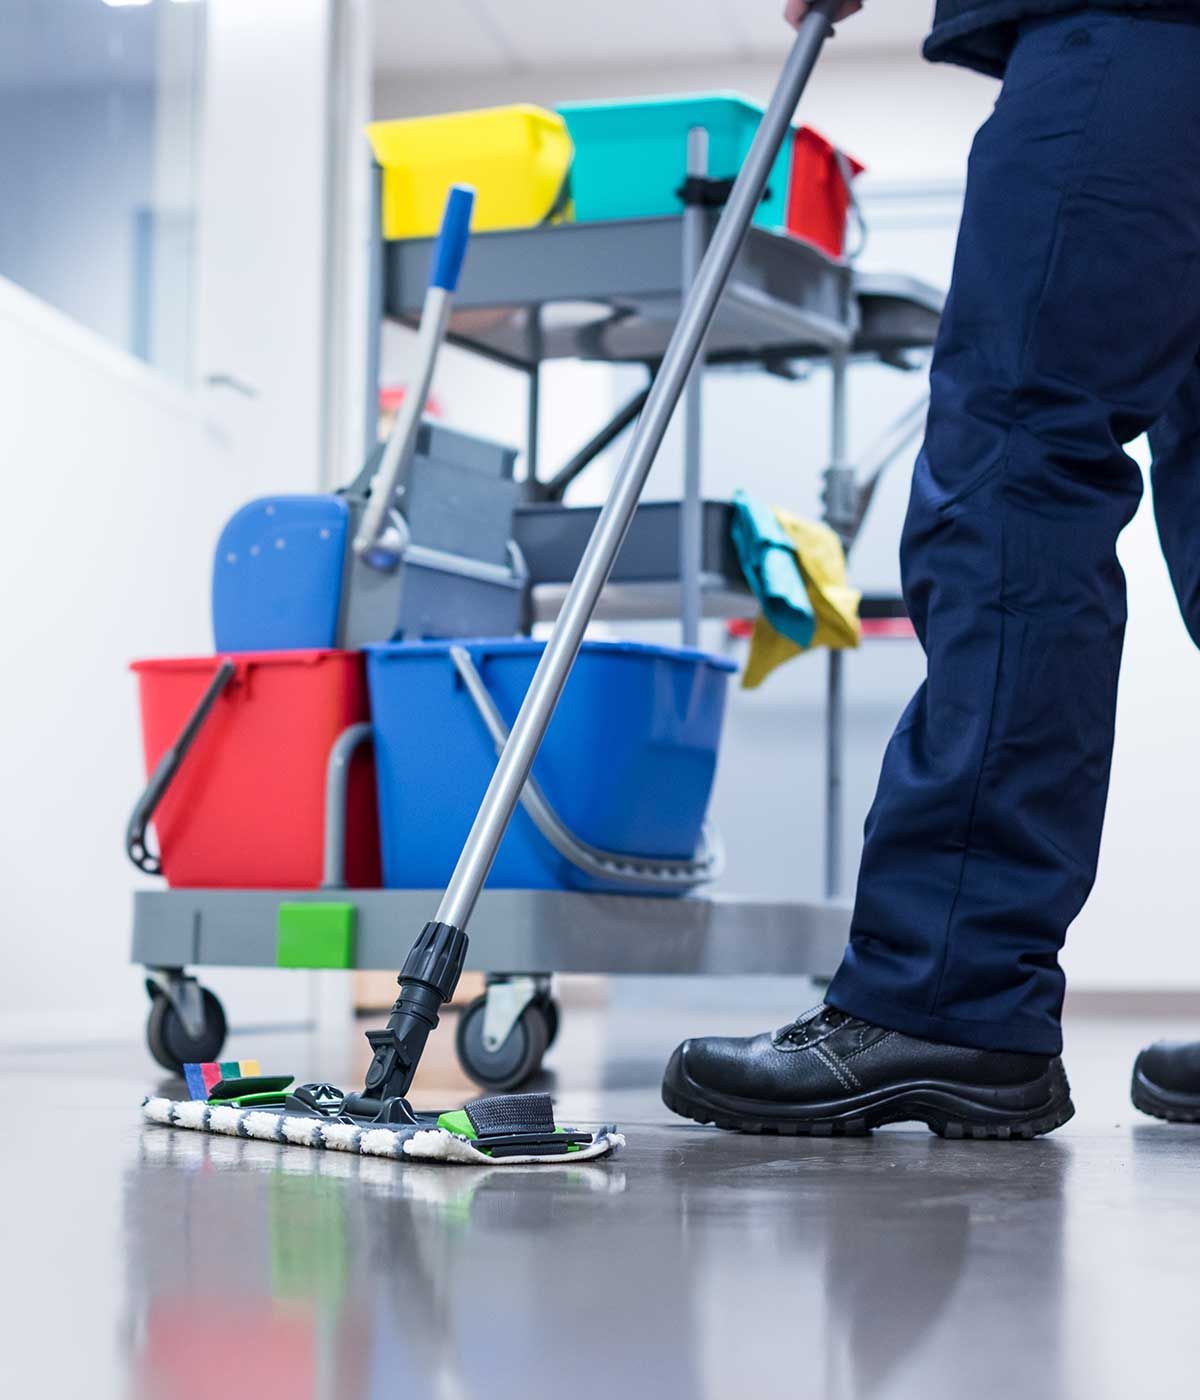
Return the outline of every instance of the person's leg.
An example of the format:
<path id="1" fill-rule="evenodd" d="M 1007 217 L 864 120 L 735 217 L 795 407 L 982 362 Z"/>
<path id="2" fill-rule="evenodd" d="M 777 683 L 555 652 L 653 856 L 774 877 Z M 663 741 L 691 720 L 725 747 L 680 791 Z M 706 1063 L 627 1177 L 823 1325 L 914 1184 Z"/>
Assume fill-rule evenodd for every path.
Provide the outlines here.
<path id="1" fill-rule="evenodd" d="M 1154 509 L 1161 545 L 1183 619 L 1193 641 L 1200 647 L 1200 363 L 1194 366 L 1149 435 L 1153 458 L 1151 475 Z M 1200 1123 L 1200 1043 L 1159 1042 L 1143 1050 L 1134 1065 L 1131 1089 L 1132 1102 L 1143 1112 L 1173 1122 Z"/>
<path id="2" fill-rule="evenodd" d="M 928 676 L 890 743 L 866 833 L 850 947 L 828 996 L 831 1005 L 892 1028 L 964 1046 L 1057 1054 L 1063 982 L 1056 955 L 1093 882 L 1107 790 L 1126 600 L 1115 540 L 1138 506 L 1142 477 L 1122 448 L 1162 414 L 1200 346 L 1200 184 L 1180 177 L 1200 156 L 1200 27 L 1075 15 L 1030 26 L 1019 42 L 999 104 L 975 144 L 952 291 L 934 365 L 928 437 L 917 466 L 902 550 L 906 598 L 928 656 Z"/>
<path id="3" fill-rule="evenodd" d="M 950 1076 L 956 1063 L 975 1084 L 1031 1083 L 1059 1051 L 1063 984 L 1056 953 L 1092 885 L 1107 787 L 1117 678 L 1125 618 L 1124 584 L 1114 545 L 1140 500 L 1141 476 L 1122 448 L 1161 415 L 1200 347 L 1200 183 L 1182 176 L 1200 165 L 1200 27 L 1089 12 L 1023 26 L 999 102 L 973 147 L 954 277 L 935 356 L 927 438 L 916 469 L 901 553 L 906 597 L 928 658 L 928 676 L 891 740 L 868 824 L 849 949 L 826 998 L 834 1011 L 754 1042 L 689 1041 L 669 1065 L 663 1096 L 683 1113 L 736 1126 L 857 1126 L 864 1120 L 809 1110 L 814 1095 L 875 1093 L 866 1122 L 878 1121 L 878 1091 L 890 1093 L 887 1115 L 904 1117 L 917 1081 Z M 1061 1120 L 1059 1088 L 1043 1086 L 1051 1096 L 1005 1129 L 1041 1131 Z M 984 1123 L 979 1094 L 955 1099 L 958 1127 Z M 957 1060 L 936 1047 L 968 1047 Z M 811 1055 L 838 1062 L 823 1072 Z"/>
<path id="4" fill-rule="evenodd" d="M 1194 363 L 1160 418 L 1149 431 L 1152 460 L 1151 476 L 1154 513 L 1162 550 L 1185 625 L 1194 643 L 1200 648 L 1200 361 Z"/>

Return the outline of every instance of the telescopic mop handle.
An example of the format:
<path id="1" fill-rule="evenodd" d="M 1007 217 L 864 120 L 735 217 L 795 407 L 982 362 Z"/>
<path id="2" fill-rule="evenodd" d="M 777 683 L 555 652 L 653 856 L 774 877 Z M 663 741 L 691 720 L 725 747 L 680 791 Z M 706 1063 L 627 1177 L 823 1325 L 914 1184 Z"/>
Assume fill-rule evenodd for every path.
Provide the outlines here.
<path id="1" fill-rule="evenodd" d="M 816 0 L 802 23 L 778 85 L 745 160 L 684 305 L 626 455 L 582 559 L 433 922 L 424 927 L 399 976 L 400 992 L 385 1029 L 367 1033 L 373 1054 L 362 1093 L 345 1099 L 348 1111 L 387 1120 L 410 1112 L 405 1098 L 429 1033 L 437 1024 L 439 1007 L 452 997 L 467 950 L 466 928 L 532 769 L 533 762 L 571 670 L 586 629 L 628 529 L 644 485 L 755 212 L 795 110 L 824 43 L 832 31 L 832 16 L 840 0 Z"/>
<path id="2" fill-rule="evenodd" d="M 387 569 L 397 562 L 398 545 L 389 543 L 389 520 L 396 493 L 411 464 L 440 349 L 447 330 L 451 308 L 468 242 L 475 192 L 470 186 L 454 185 L 448 193 L 441 228 L 434 247 L 430 278 L 419 327 L 414 374 L 370 486 L 370 497 L 352 546 L 356 554 L 371 564 Z"/>
<path id="3" fill-rule="evenodd" d="M 631 522 L 647 478 L 766 185 L 795 110 L 827 38 L 839 0 L 816 0 L 803 20 L 779 82 L 745 160 L 685 302 L 626 455 L 569 590 L 436 915 L 437 923 L 465 930 L 494 861 L 601 594 Z"/>

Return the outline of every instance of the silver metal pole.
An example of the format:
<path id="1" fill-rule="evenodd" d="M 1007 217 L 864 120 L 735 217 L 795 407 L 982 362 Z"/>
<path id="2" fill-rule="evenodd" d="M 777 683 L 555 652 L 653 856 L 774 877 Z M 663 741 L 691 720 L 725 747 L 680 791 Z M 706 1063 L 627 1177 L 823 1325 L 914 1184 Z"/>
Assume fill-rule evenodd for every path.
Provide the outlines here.
<path id="1" fill-rule="evenodd" d="M 426 294 L 414 355 L 415 370 L 397 414 L 378 466 L 371 480 L 369 499 L 353 541 L 354 554 L 367 557 L 389 535 L 389 520 L 396 501 L 397 490 L 405 481 L 410 469 L 435 372 L 439 349 L 444 339 L 451 311 L 452 293 L 439 287 L 430 287 Z"/>
<path id="2" fill-rule="evenodd" d="M 526 451 L 527 480 L 532 483 L 537 482 L 539 461 L 540 409 L 540 363 L 535 362 L 530 368 L 529 372 L 527 402 Z"/>
<path id="3" fill-rule="evenodd" d="M 365 367 L 363 439 L 364 459 L 369 457 L 379 441 L 381 352 L 382 344 L 384 264 L 385 253 L 382 229 L 381 198 L 382 172 L 379 166 L 373 164 L 371 171 L 370 239 L 368 257 L 367 298 L 367 353 Z"/>
<path id="4" fill-rule="evenodd" d="M 680 532 L 681 632 L 684 647 L 699 647 L 702 606 L 700 574 L 702 562 L 702 473 L 703 351 L 701 347 L 687 381 L 683 402 L 684 469 Z M 696 284 L 707 242 L 708 218 L 705 208 L 696 202 L 685 207 L 682 222 L 682 285 L 688 291 Z M 687 134 L 687 175 L 704 179 L 708 173 L 708 131 L 702 127 L 693 127 Z"/>
<path id="5" fill-rule="evenodd" d="M 830 649 L 828 659 L 826 706 L 825 894 L 828 899 L 838 898 L 842 891 L 844 715 L 844 657 L 840 650 Z M 831 445 L 830 464 L 827 474 L 827 514 L 831 525 L 846 539 L 845 509 L 853 498 L 848 475 L 852 471 L 848 463 L 848 362 L 845 352 L 836 352 L 831 359 Z"/>
<path id="6" fill-rule="evenodd" d="M 844 710 L 843 671 L 843 653 L 839 650 L 830 650 L 828 658 L 826 708 L 826 805 L 825 828 L 825 895 L 827 899 L 837 899 L 841 893 L 842 859 Z"/>
<path id="7" fill-rule="evenodd" d="M 540 423 L 541 371 L 544 343 L 541 304 L 530 307 L 529 340 L 529 358 L 526 430 L 526 474 L 528 483 L 537 483 L 540 454 Z"/>
<path id="8" fill-rule="evenodd" d="M 626 455 L 582 559 L 437 912 L 437 921 L 465 930 L 492 865 L 613 564 L 623 542 L 645 482 L 756 209 L 793 114 L 831 28 L 831 16 L 838 0 L 817 0 L 800 29 L 779 81 L 684 305 Z"/>

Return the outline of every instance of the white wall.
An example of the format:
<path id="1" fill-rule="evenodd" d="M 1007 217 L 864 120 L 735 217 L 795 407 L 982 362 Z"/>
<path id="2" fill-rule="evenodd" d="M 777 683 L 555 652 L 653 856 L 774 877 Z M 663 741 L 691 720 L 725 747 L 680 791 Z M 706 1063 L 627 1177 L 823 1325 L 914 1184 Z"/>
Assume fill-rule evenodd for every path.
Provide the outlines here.
<path id="1" fill-rule="evenodd" d="M 269 492 L 318 490 L 322 472 L 327 332 L 337 313 L 327 269 L 328 92 L 332 65 L 331 0 L 208 0 L 209 122 L 204 153 L 196 389 L 183 389 L 8 282 L 0 281 L 0 448 L 8 529 L 0 558 L 0 606 L 9 660 L 0 694 L 0 873 L 7 902 L 0 984 L 0 1041 L 137 1035 L 146 1009 L 139 976 L 128 963 L 131 888 L 142 882 L 123 857 L 123 824 L 144 780 L 135 683 L 125 668 L 133 657 L 211 653 L 209 595 L 214 544 L 225 520 L 246 500 Z M 215 970 L 206 974 L 236 1024 L 297 1020 L 311 1013 L 317 990 L 309 974 Z M 213 372 L 246 382 L 254 397 L 205 384 Z"/>
<path id="2" fill-rule="evenodd" d="M 262 456 L 286 460 L 294 481 L 320 481 L 324 426 L 324 343 L 329 322 L 326 288 L 327 93 L 331 43 L 330 0 L 209 0 L 201 213 L 198 376 L 214 418 L 239 445 L 249 473 Z"/>
<path id="3" fill-rule="evenodd" d="M 146 1008 L 140 980 L 128 963 L 131 887 L 141 882 L 123 856 L 123 827 L 143 777 L 135 685 L 126 665 L 133 657 L 210 652 L 209 589 L 213 543 L 224 520 L 248 495 L 295 486 L 286 462 L 263 460 L 251 478 L 213 436 L 195 400 L 153 372 L 6 281 L 0 280 L 0 444 L 7 528 L 0 556 L 0 610 L 7 661 L 0 698 L 0 878 L 4 891 L 3 975 L 0 979 L 0 1041 L 30 1042 L 97 1033 L 136 1035 Z M 235 1018 L 259 1020 L 270 1003 L 267 983 L 254 975 L 218 978 Z"/>

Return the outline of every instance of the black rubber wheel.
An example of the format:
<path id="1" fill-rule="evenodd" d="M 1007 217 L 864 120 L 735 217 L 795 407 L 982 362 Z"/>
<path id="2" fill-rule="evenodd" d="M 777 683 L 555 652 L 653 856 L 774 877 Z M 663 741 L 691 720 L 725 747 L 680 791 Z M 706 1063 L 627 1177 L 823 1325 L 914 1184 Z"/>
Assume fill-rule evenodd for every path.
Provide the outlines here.
<path id="1" fill-rule="evenodd" d="M 489 1050 L 482 1042 L 486 997 L 482 995 L 465 1007 L 459 1016 L 456 1034 L 456 1049 L 461 1066 L 471 1079 L 483 1088 L 493 1092 L 504 1092 L 517 1088 L 538 1072 L 549 1041 L 549 1020 L 542 1002 L 532 1002 L 524 1010 L 503 1044 L 496 1050 Z"/>
<path id="2" fill-rule="evenodd" d="M 194 1038 L 187 1032 L 179 1015 L 166 997 L 160 993 L 154 994 L 146 1026 L 147 1045 L 154 1060 L 166 1070 L 179 1074 L 185 1063 L 203 1063 L 217 1060 L 224 1045 L 227 1032 L 225 1015 L 219 999 L 208 988 L 201 988 L 204 1026 L 201 1036 Z"/>
<path id="3" fill-rule="evenodd" d="M 547 1023 L 547 1050 L 554 1045 L 558 1037 L 560 1027 L 561 1011 L 560 1005 L 557 1000 L 548 996 L 537 1001 L 542 1010 Z"/>

